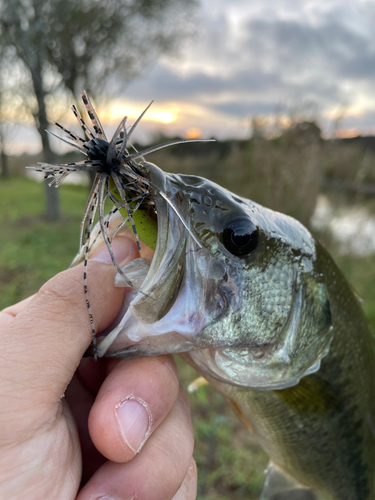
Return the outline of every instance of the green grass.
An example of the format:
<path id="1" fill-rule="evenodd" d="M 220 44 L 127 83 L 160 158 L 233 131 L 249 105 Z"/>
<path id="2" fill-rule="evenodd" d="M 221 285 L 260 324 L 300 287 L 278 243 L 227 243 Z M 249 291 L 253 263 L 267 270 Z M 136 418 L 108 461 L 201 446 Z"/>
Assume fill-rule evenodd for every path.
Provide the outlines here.
<path id="1" fill-rule="evenodd" d="M 88 188 L 64 185 L 60 189 L 63 216 L 60 222 L 47 222 L 41 215 L 44 210 L 44 186 L 22 177 L 13 177 L 6 181 L 0 181 L 0 309 L 35 293 L 42 284 L 55 274 L 67 268 L 78 249 L 79 226 L 88 193 Z M 264 481 L 264 470 L 268 461 L 264 452 L 257 446 L 248 432 L 238 421 L 221 396 L 208 385 L 189 396 L 191 402 L 196 440 L 195 455 L 199 469 L 199 500 L 238 500 L 258 498 Z M 375 257 L 356 259 L 349 257 L 335 256 L 339 265 L 354 287 L 364 300 L 363 306 L 372 328 L 375 333 Z M 185 388 L 197 375 L 189 366 L 178 360 L 181 383 Z"/>
<path id="2" fill-rule="evenodd" d="M 0 183 L 0 308 L 3 308 L 36 292 L 42 284 L 57 273 L 67 268 L 78 249 L 79 228 L 81 216 L 87 196 L 87 188 L 66 185 L 60 188 L 62 211 L 64 215 L 59 222 L 47 222 L 42 215 L 44 208 L 44 186 L 33 181 L 20 177 L 16 177 Z"/>

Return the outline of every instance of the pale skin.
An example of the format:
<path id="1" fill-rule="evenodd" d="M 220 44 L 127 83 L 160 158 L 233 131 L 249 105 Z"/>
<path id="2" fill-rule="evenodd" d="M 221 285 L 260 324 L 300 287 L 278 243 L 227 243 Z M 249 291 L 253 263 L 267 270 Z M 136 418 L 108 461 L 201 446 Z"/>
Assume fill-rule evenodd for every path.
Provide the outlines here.
<path id="1" fill-rule="evenodd" d="M 82 267 L 78 266 L 57 275 L 45 284 L 37 294 L 0 312 L 0 497 L 9 500 L 100 500 L 194 500 L 196 496 L 196 467 L 193 458 L 193 434 L 188 400 L 179 385 L 174 360 L 169 356 L 125 361 L 81 358 L 91 342 L 91 330 L 83 292 Z M 101 331 L 110 325 L 119 312 L 126 290 L 112 286 L 115 270 L 103 245 L 90 260 L 88 268 L 89 296 L 97 330 Z M 135 242 L 125 234 L 115 239 L 114 249 L 118 261 L 123 264 L 139 256 Z"/>

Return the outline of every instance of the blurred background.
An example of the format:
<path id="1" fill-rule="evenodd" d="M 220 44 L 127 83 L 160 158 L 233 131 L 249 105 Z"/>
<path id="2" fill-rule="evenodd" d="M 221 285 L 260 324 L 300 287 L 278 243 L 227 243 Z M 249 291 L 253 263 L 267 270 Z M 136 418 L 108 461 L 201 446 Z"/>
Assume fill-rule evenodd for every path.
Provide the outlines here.
<path id="1" fill-rule="evenodd" d="M 182 145 L 155 153 L 149 159 L 168 172 L 200 174 L 242 195 L 301 220 L 328 248 L 363 301 L 363 308 L 375 333 L 375 130 L 375 1 L 348 2 L 344 0 L 253 0 L 151 0 L 0 0 L 0 309 L 27 297 L 55 274 L 67 267 L 78 249 L 79 225 L 89 188 L 89 178 L 71 175 L 58 190 L 47 188 L 43 180 L 23 167 L 39 162 L 68 162 L 82 159 L 65 144 L 46 134 L 46 129 L 61 135 L 52 122 L 57 121 L 79 134 L 70 106 L 75 102 L 82 111 L 80 93 L 85 88 L 92 99 L 109 137 L 125 113 L 132 123 L 152 98 L 155 102 L 135 134 L 135 142 L 142 147 L 172 138 L 217 138 L 215 143 Z M 211 387 L 202 387 L 190 396 L 196 435 L 195 457 L 199 467 L 199 500 L 258 499 L 268 459 Z M 196 376 L 193 370 L 179 362 L 182 383 L 186 387 Z"/>

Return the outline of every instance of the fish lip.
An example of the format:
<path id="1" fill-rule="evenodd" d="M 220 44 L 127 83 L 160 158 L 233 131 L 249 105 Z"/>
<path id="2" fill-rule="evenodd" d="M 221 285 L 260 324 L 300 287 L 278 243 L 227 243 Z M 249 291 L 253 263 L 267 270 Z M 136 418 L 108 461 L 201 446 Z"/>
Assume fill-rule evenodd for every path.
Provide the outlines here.
<path id="1" fill-rule="evenodd" d="M 160 355 L 186 353 L 195 350 L 201 349 L 204 347 L 199 347 L 182 336 L 172 331 L 171 335 L 165 334 L 165 338 L 157 337 L 149 337 L 137 343 L 130 344 L 124 348 L 119 349 L 116 351 L 106 353 L 104 357 L 119 359 L 132 359 L 142 357 L 152 357 Z M 155 341 L 155 345 L 150 350 L 150 344 L 152 345 Z"/>
<path id="2" fill-rule="evenodd" d="M 303 377 L 310 375 L 316 372 L 320 369 L 322 359 L 329 353 L 329 345 L 317 358 L 312 361 L 310 365 L 297 373 L 289 374 L 290 365 L 286 363 L 282 365 L 281 376 L 274 378 L 261 377 L 260 382 L 256 382 L 258 378 L 252 374 L 247 373 L 248 380 L 244 381 L 239 380 L 237 376 L 229 375 L 223 371 L 214 370 L 209 368 L 207 364 L 202 365 L 195 354 L 204 355 L 205 348 L 194 351 L 185 352 L 183 358 L 199 371 L 207 374 L 219 381 L 235 386 L 247 388 L 260 391 L 275 390 L 280 390 L 297 385 Z M 214 354 L 225 358 L 229 361 L 228 365 L 234 362 L 240 363 L 222 349 L 212 346 L 211 347 L 215 352 Z M 251 366 L 248 362 L 240 365 L 248 371 Z M 253 365 L 257 364 L 261 365 L 258 360 L 254 360 Z M 250 353 L 251 348 L 247 349 Z"/>
<path id="3" fill-rule="evenodd" d="M 172 305 L 180 287 L 184 261 L 183 256 L 186 240 L 186 232 L 182 226 L 181 221 L 172 211 L 178 212 L 181 207 L 175 205 L 179 192 L 172 188 L 167 175 L 154 164 L 145 162 L 141 164 L 148 179 L 161 191 L 152 193 L 152 198 L 156 208 L 157 226 L 158 226 L 156 247 L 149 270 L 131 306 L 134 314 L 145 322 L 152 323 L 164 316 Z M 172 280 L 173 286 L 164 286 Z M 175 198 L 172 203 L 170 198 Z"/>

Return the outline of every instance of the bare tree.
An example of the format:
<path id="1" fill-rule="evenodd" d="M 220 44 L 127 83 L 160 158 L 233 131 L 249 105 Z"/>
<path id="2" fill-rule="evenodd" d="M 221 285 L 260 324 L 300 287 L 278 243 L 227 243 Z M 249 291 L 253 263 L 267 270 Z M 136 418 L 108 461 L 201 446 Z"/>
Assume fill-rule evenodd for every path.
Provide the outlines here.
<path id="1" fill-rule="evenodd" d="M 180 40 L 193 31 L 192 11 L 198 0 L 113 0 L 77 2 L 76 0 L 51 0 L 43 3 L 40 16 L 45 12 L 45 18 L 48 19 L 50 31 L 53 35 L 47 44 L 50 62 L 55 66 L 65 85 L 76 96 L 84 87 L 91 96 L 98 97 L 109 84 L 114 85 L 116 81 L 122 86 L 143 70 L 148 63 L 156 60 L 160 53 L 175 51 Z M 53 3 L 53 10 L 47 5 Z"/>
<path id="2" fill-rule="evenodd" d="M 14 57 L 23 64 L 30 82 L 30 95 L 25 99 L 32 110 L 36 126 L 41 137 L 45 163 L 55 162 L 55 156 L 50 146 L 47 130 L 49 123 L 49 100 L 51 96 L 68 92 L 75 95 L 85 87 L 93 97 L 98 97 L 119 82 L 128 81 L 141 71 L 160 54 L 175 50 L 177 43 L 192 30 L 191 13 L 198 0 L 84 0 L 80 2 L 73 0 L 0 0 L 0 43 L 2 47 L 11 46 L 15 49 Z M 59 215 L 59 206 L 56 189 L 46 188 L 47 196 L 46 216 L 56 219 Z"/>
<path id="3" fill-rule="evenodd" d="M 9 108 L 12 102 L 10 95 L 11 93 L 12 80 L 10 77 L 9 51 L 0 45 L 0 65 L 1 69 L 0 74 L 0 175 L 2 179 L 7 179 L 9 175 L 8 158 L 5 148 L 5 143 L 6 139 L 9 134 L 13 124 L 10 122 L 8 114 Z M 15 111 L 18 108 L 17 103 L 13 103 Z"/>
<path id="4" fill-rule="evenodd" d="M 4 128 L 3 105 L 3 94 L 1 85 L 0 81 L 0 174 L 3 179 L 7 179 L 9 175 L 8 164 L 8 159 L 5 150 L 5 145 Z"/>

